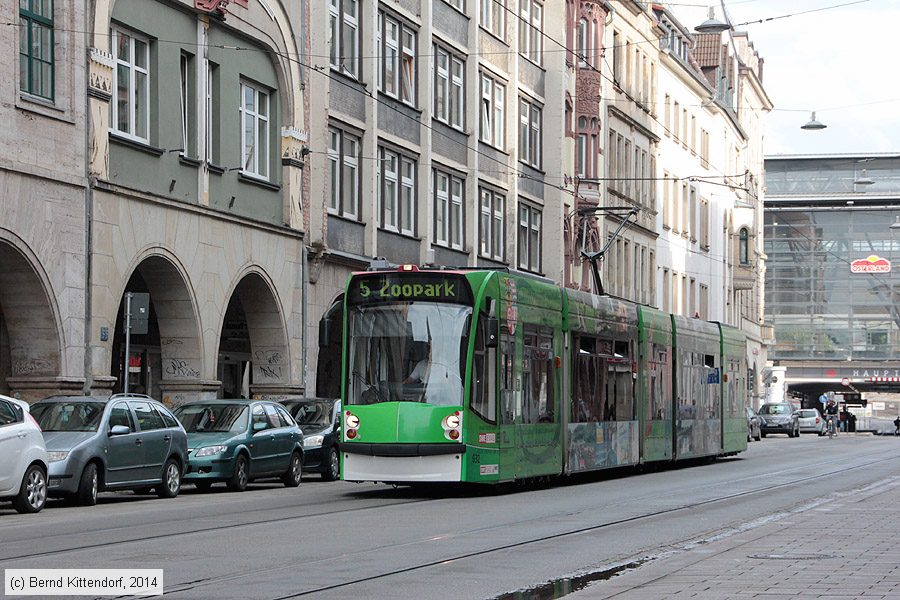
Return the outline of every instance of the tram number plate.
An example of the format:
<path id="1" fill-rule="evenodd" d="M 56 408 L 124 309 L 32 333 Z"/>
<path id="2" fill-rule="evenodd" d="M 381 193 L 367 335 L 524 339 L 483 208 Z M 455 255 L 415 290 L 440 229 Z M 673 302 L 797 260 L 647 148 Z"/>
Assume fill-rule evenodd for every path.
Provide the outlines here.
<path id="1" fill-rule="evenodd" d="M 480 465 L 480 475 L 497 475 L 499 472 L 499 465 L 495 464 L 490 465 Z"/>

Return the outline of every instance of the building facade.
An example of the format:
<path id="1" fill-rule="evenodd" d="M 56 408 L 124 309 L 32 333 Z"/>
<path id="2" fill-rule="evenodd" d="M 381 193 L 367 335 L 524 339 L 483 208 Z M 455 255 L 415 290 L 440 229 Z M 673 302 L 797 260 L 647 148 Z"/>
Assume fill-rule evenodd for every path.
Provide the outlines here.
<path id="1" fill-rule="evenodd" d="M 368 266 L 375 256 L 397 263 L 511 267 L 561 280 L 563 272 L 563 217 L 573 197 L 563 184 L 571 157 L 558 152 L 569 129 L 562 98 L 571 78 L 561 37 L 546 33 L 566 31 L 566 10 L 547 10 L 539 0 L 504 3 L 493 0 L 403 0 L 391 3 L 330 0 L 327 10 L 311 10 L 311 55 L 324 57 L 312 75 L 311 114 L 327 116 L 311 123 L 310 156 L 311 193 L 316 210 L 311 217 L 310 304 L 318 315 L 325 315 L 343 289 L 348 272 Z M 307 352 L 318 353 L 314 339 Z M 316 392 L 332 396 L 336 388 Z"/>
<path id="2" fill-rule="evenodd" d="M 270 0 L 98 0 L 87 8 L 29 0 L 7 16 L 29 23 L 8 41 L 20 49 L 20 62 L 7 65 L 5 145 L 0 250 L 0 391 L 35 397 L 63 391 L 106 393 L 129 387 L 173 404 L 199 397 L 337 393 L 339 356 L 318 346 L 317 328 L 340 329 L 339 300 L 348 274 L 376 262 L 515 268 L 582 289 L 597 289 L 581 253 L 606 249 L 601 274 L 605 292 L 676 313 L 723 321 L 745 329 L 751 340 L 750 368 L 757 374 L 766 357 L 762 304 L 761 168 L 762 117 L 770 105 L 761 84 L 761 62 L 744 35 L 732 32 L 726 39 L 693 35 L 668 10 L 640 2 L 573 0 L 555 6 L 536 0 L 337 0 L 290 3 Z M 148 301 L 147 324 L 132 328 L 127 357 L 125 307 L 129 301 Z"/>
<path id="3" fill-rule="evenodd" d="M 900 156 L 883 154 L 850 154 L 842 155 L 787 155 L 766 157 L 765 250 L 769 260 L 766 281 L 766 305 L 769 318 L 774 325 L 776 342 L 769 357 L 783 371 L 788 390 L 813 406 L 821 392 L 859 392 L 884 401 L 881 411 L 899 407 L 896 394 L 900 391 L 900 320 L 897 310 L 900 288 L 895 269 L 900 253 Z"/>
<path id="4" fill-rule="evenodd" d="M 127 376 L 131 391 L 143 391 L 172 404 L 199 397 L 295 394 L 304 390 L 304 202 L 303 157 L 308 109 L 304 98 L 299 40 L 305 39 L 304 14 L 279 2 L 143 0 L 100 0 L 84 10 L 79 3 L 23 1 L 7 21 L 29 22 L 4 39 L 21 50 L 19 63 L 8 62 L 4 103 L 6 148 L 21 147 L 19 153 L 4 153 L 0 269 L 4 290 L 0 296 L 0 389 L 33 399 L 55 393 L 107 393 L 123 390 Z M 133 329 L 130 357 L 125 355 L 125 300 L 129 294 L 149 295 L 148 325 Z"/>

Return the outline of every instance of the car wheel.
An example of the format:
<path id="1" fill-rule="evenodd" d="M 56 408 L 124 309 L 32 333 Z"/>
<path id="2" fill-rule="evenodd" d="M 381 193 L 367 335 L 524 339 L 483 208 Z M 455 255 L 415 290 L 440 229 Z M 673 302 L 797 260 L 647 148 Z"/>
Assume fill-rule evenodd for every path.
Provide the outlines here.
<path id="1" fill-rule="evenodd" d="M 201 491 L 209 491 L 212 486 L 212 482 L 208 481 L 198 481 L 193 483 L 197 489 Z"/>
<path id="2" fill-rule="evenodd" d="M 286 487 L 297 487 L 300 485 L 302 478 L 302 458 L 300 452 L 294 452 L 291 456 L 290 464 L 288 469 L 282 477 L 282 481 Z"/>
<path id="3" fill-rule="evenodd" d="M 181 481 L 181 469 L 178 462 L 174 459 L 170 458 L 166 462 L 163 468 L 162 475 L 162 483 L 156 489 L 158 497 L 163 498 L 176 498 L 180 491 Z"/>
<path id="4" fill-rule="evenodd" d="M 27 469 L 23 478 L 19 493 L 13 500 L 13 505 L 16 511 L 20 513 L 37 513 L 44 507 L 47 497 L 47 479 L 46 474 L 42 468 L 38 465 L 32 465 Z"/>
<path id="5" fill-rule="evenodd" d="M 340 458 L 336 447 L 331 447 L 326 460 L 326 469 L 321 476 L 328 481 L 333 481 L 340 478 Z"/>
<path id="6" fill-rule="evenodd" d="M 96 504 L 99 490 L 99 479 L 97 471 L 97 467 L 95 463 L 89 463 L 85 468 L 80 479 L 78 489 L 75 496 L 77 503 L 83 506 L 92 506 Z"/>
<path id="7" fill-rule="evenodd" d="M 760 436 L 762 437 L 760 438 L 765 438 L 767 436 L 766 432 L 761 432 Z"/>
<path id="8" fill-rule="evenodd" d="M 232 476 L 226 483 L 227 488 L 231 491 L 238 492 L 242 492 L 246 490 L 248 483 L 248 462 L 244 454 L 239 454 L 236 460 L 234 471 Z"/>

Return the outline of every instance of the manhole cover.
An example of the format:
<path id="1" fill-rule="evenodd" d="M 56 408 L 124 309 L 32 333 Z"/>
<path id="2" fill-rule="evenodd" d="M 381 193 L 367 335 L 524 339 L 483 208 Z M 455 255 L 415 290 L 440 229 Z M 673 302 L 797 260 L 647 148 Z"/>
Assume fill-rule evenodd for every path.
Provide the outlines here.
<path id="1" fill-rule="evenodd" d="M 754 555 L 748 555 L 748 558 L 764 560 L 819 560 L 836 559 L 840 557 L 834 555 L 824 554 L 756 554 Z"/>

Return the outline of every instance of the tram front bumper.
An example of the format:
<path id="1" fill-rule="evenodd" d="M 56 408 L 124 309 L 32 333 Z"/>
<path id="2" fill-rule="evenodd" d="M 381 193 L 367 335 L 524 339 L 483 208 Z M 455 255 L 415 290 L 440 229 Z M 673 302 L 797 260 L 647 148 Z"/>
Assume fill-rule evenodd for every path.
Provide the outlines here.
<path id="1" fill-rule="evenodd" d="M 343 452 L 342 479 L 349 481 L 373 481 L 390 483 L 413 482 L 460 482 L 462 474 L 462 453 L 421 456 L 376 456 Z"/>

